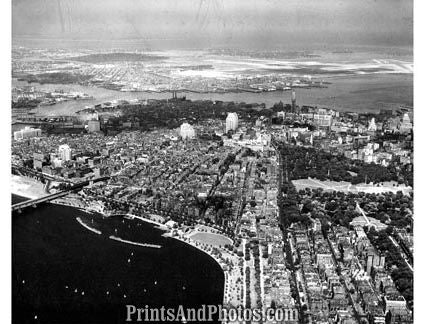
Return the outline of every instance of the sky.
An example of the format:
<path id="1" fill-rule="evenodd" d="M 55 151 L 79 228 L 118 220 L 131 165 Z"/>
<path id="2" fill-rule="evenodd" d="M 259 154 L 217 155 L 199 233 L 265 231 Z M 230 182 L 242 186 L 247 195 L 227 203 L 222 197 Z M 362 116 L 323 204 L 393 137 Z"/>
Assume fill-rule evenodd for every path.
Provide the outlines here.
<path id="1" fill-rule="evenodd" d="M 320 44 L 330 46 L 349 46 L 353 45 L 376 46 L 413 47 L 413 0 L 407 0 L 119 0 L 12 0 L 12 39 L 43 39 L 96 41 L 125 40 L 136 40 L 148 47 L 188 47 L 192 48 L 215 47 L 261 48 L 270 49 L 292 46 L 297 47 L 312 44 Z"/>

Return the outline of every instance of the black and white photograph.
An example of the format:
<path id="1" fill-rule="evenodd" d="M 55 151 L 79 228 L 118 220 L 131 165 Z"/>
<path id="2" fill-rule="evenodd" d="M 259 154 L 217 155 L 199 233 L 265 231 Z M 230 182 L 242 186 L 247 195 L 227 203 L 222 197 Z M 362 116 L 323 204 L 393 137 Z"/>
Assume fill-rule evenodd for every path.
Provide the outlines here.
<path id="1" fill-rule="evenodd" d="M 414 146 L 414 130 L 422 121 L 414 113 L 414 96 L 424 89 L 414 81 L 414 0 L 117 0 L 11 0 L 9 10 L 10 24 L 10 60 L 2 77 L 5 85 L 3 138 L 9 141 L 3 151 L 5 176 L 4 211 L 6 239 L 10 274 L 2 275 L 9 282 L 10 318 L 4 323 L 84 324 L 135 323 L 174 323 L 402 324 L 421 323 L 414 313 L 414 262 L 416 215 L 423 216 L 414 207 L 414 154 L 420 138 Z"/>

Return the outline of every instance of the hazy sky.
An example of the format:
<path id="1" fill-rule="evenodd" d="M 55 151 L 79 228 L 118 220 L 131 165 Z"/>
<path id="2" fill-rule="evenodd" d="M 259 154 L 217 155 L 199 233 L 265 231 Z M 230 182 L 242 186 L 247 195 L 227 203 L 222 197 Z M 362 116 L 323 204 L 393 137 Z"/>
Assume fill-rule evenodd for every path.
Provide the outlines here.
<path id="1" fill-rule="evenodd" d="M 283 47 L 293 44 L 301 46 L 305 44 L 354 45 L 411 46 L 413 41 L 413 1 L 409 0 L 97 0 L 12 0 L 12 33 L 14 38 L 26 37 L 95 40 L 126 39 L 137 39 L 143 41 L 148 47 L 152 44 L 178 44 L 189 47 L 202 47 L 225 46 L 266 48 Z"/>

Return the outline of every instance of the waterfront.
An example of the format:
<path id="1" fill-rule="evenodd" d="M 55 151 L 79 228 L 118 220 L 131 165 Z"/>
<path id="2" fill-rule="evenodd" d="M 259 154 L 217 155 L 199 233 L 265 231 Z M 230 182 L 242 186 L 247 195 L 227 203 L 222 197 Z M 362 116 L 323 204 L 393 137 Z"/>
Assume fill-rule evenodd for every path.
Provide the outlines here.
<path id="1" fill-rule="evenodd" d="M 292 2 L 200 1 L 163 1 L 82 3 L 15 0 L 12 5 L 11 94 L 12 124 L 11 156 L 12 204 L 20 199 L 15 194 L 37 199 L 12 205 L 12 315 L 14 323 L 117 323 L 142 321 L 207 323 L 204 314 L 216 307 L 223 315 L 214 322 L 231 323 L 343 324 L 392 323 L 414 324 L 414 226 L 414 131 L 417 126 L 413 104 L 414 51 L 413 44 L 413 4 L 407 0 L 399 3 L 346 1 L 335 3 L 304 0 Z"/>
<path id="2" fill-rule="evenodd" d="M 401 105 L 413 106 L 413 74 L 370 74 L 366 75 L 355 75 L 326 78 L 330 83 L 327 88 L 297 89 L 297 100 L 302 105 L 322 106 L 332 108 L 336 107 L 338 110 L 362 112 L 367 111 L 378 111 L 382 108 L 397 108 Z M 49 116 L 62 115 L 68 115 L 82 109 L 87 105 L 92 105 L 109 101 L 123 99 L 127 100 L 134 99 L 162 99 L 171 98 L 171 94 L 167 92 L 160 93 L 150 92 L 124 92 L 94 87 L 68 84 L 46 84 L 40 85 L 32 83 L 36 87 L 49 90 L 62 89 L 66 91 L 77 91 L 86 93 L 95 98 L 91 100 L 62 102 L 51 106 L 42 106 L 33 110 L 36 114 Z M 271 91 L 258 93 L 243 92 L 235 93 L 211 93 L 179 92 L 179 97 L 184 95 L 191 100 L 212 100 L 231 101 L 251 103 L 265 103 L 268 108 L 279 102 L 290 103 L 291 91 Z M 13 86 L 23 86 L 29 83 L 13 79 Z"/>
<path id="3" fill-rule="evenodd" d="M 71 207 L 48 204 L 21 214 L 13 215 L 12 226 L 13 245 L 12 256 L 13 317 L 15 322 L 26 322 L 35 318 L 41 322 L 81 323 L 94 322 L 114 323 L 125 321 L 125 304 L 175 307 L 181 304 L 188 307 L 198 307 L 204 304 L 220 304 L 223 299 L 224 274 L 218 264 L 204 253 L 179 241 L 161 236 L 163 232 L 154 225 L 138 220 L 130 220 L 119 217 L 104 218 L 100 215 L 88 214 Z M 160 249 L 146 248 L 114 241 L 107 237 L 113 234 L 123 239 L 161 245 Z M 93 219 L 91 226 L 101 229 L 102 235 L 91 232 L 79 224 L 75 217 L 79 217 L 87 223 Z M 13 202 L 20 198 L 13 196 Z"/>

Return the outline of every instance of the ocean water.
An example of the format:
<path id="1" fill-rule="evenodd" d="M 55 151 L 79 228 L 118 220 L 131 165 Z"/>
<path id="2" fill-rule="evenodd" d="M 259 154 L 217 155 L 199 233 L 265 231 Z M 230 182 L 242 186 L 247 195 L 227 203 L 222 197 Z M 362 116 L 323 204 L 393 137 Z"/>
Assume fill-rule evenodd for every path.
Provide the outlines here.
<path id="1" fill-rule="evenodd" d="M 181 306 L 197 308 L 204 304 L 220 305 L 223 298 L 224 275 L 218 264 L 210 257 L 194 248 L 174 239 L 161 237 L 163 231 L 148 223 L 127 220 L 120 217 L 104 218 L 100 215 L 88 214 L 74 208 L 51 204 L 47 204 L 20 214 L 12 214 L 12 318 L 14 323 L 124 323 L 126 316 L 126 303 L 141 307 L 176 307 Z M 108 235 L 114 235 L 127 240 L 160 245 L 160 249 L 148 248 L 126 244 L 109 239 Z M 98 235 L 86 229 L 77 222 L 76 217 L 80 217 L 85 223 L 102 231 L 102 235 Z M 16 202 L 21 198 L 14 196 L 11 201 Z"/>

